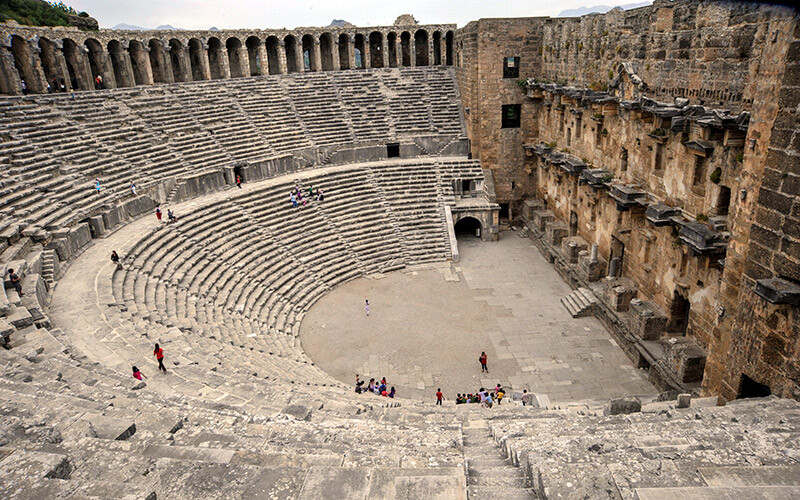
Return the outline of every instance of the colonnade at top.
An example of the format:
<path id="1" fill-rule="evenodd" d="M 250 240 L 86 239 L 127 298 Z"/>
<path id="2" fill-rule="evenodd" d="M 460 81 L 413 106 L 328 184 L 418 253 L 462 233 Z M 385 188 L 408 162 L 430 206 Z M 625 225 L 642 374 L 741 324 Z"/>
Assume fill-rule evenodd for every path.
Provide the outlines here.
<path id="1" fill-rule="evenodd" d="M 187 82 L 250 76 L 355 69 L 438 65 L 453 65 L 454 25 L 420 26 L 318 30 L 314 32 L 280 31 L 252 33 L 240 31 L 190 32 L 138 32 L 105 30 L 95 33 L 67 30 L 5 26 L 0 33 L 0 94 L 18 94 L 128 87 L 161 83 Z"/>

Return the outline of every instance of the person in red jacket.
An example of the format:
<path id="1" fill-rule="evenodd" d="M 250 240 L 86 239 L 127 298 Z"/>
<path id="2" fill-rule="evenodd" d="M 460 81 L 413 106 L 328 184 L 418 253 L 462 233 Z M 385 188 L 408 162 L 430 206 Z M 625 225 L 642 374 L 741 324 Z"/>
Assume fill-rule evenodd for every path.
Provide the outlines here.
<path id="1" fill-rule="evenodd" d="M 485 352 L 482 352 L 479 358 L 480 363 L 482 368 L 482 372 L 484 372 L 488 373 L 487 360 L 487 356 Z"/>
<path id="2" fill-rule="evenodd" d="M 165 374 L 167 371 L 163 364 L 163 361 L 164 355 L 162 347 L 161 349 L 158 343 L 156 343 L 155 346 L 153 354 L 157 358 L 159 365 L 159 370 L 164 372 Z"/>
<path id="3" fill-rule="evenodd" d="M 440 388 L 438 388 L 436 394 L 437 402 L 436 400 L 436 405 L 442 405 L 442 402 L 444 398 Z"/>

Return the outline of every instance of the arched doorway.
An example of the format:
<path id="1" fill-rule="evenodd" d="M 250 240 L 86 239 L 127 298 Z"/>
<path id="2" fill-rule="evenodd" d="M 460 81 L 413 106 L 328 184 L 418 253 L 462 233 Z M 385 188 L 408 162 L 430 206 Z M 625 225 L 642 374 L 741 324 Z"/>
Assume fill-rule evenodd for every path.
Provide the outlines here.
<path id="1" fill-rule="evenodd" d="M 47 81 L 51 86 L 51 91 L 56 92 L 60 91 L 60 87 L 63 79 L 55 57 L 54 44 L 48 39 L 44 38 L 40 38 L 38 44 L 40 51 L 40 57 L 43 70 Z"/>
<path id="2" fill-rule="evenodd" d="M 280 65 L 280 60 L 279 56 L 280 44 L 279 40 L 274 36 L 269 36 L 266 41 L 267 63 L 268 74 L 272 75 L 281 73 Z M 287 58 L 287 64 L 288 62 L 288 56 Z"/>
<path id="3" fill-rule="evenodd" d="M 204 50 L 203 43 L 199 40 L 195 38 L 189 39 L 189 50 L 192 81 L 201 81 L 206 79 L 203 65 L 202 52 Z"/>
<path id="4" fill-rule="evenodd" d="M 302 44 L 303 66 L 306 72 L 319 70 L 316 65 L 317 63 L 314 52 L 315 48 L 314 40 L 312 36 L 307 34 L 302 37 Z"/>
<path id="5" fill-rule="evenodd" d="M 402 66 L 406 67 L 411 66 L 411 50 L 410 41 L 411 37 L 409 32 L 403 32 L 400 37 L 401 43 L 400 41 L 401 51 L 400 49 Z"/>
<path id="6" fill-rule="evenodd" d="M 383 37 L 382 33 L 376 31 L 369 34 L 370 60 L 370 65 L 374 68 L 381 68 L 384 66 L 383 61 Z"/>
<path id="7" fill-rule="evenodd" d="M 264 63 L 265 62 L 260 60 L 259 48 L 261 41 L 257 36 L 251 36 L 246 39 L 245 44 L 247 49 L 249 65 L 249 72 L 250 76 L 256 76 L 261 74 L 261 68 Z"/>
<path id="8" fill-rule="evenodd" d="M 19 75 L 20 80 L 25 82 L 24 92 L 42 92 L 39 79 L 35 72 L 33 54 L 27 41 L 16 35 L 11 36 L 11 50 L 13 55 L 14 63 Z"/>
<path id="9" fill-rule="evenodd" d="M 334 69 L 333 60 L 333 36 L 329 33 L 323 33 L 320 38 L 321 66 L 323 71 L 331 71 Z"/>
<path id="10" fill-rule="evenodd" d="M 285 55 L 287 64 L 287 73 L 295 73 L 299 72 L 299 68 L 297 62 L 297 56 L 296 39 L 293 35 L 289 35 L 284 38 L 285 51 Z"/>
<path id="11" fill-rule="evenodd" d="M 395 32 L 391 32 L 387 34 L 388 56 L 388 67 L 398 67 L 397 54 L 397 36 Z"/>
<path id="12" fill-rule="evenodd" d="M 454 226 L 455 234 L 458 239 L 462 239 L 481 238 L 482 226 L 479 220 L 471 216 L 467 216 L 457 221 Z"/>
<path id="13" fill-rule="evenodd" d="M 446 59 L 445 61 L 446 65 L 453 65 L 453 31 L 447 31 L 445 38 L 445 45 Z"/>
<path id="14" fill-rule="evenodd" d="M 361 34 L 356 34 L 354 43 L 355 65 L 355 69 L 361 69 L 365 68 L 364 51 L 364 36 Z"/>
<path id="15" fill-rule="evenodd" d="M 209 67 L 211 79 L 221 79 L 224 75 L 222 66 L 223 62 L 222 59 L 223 55 L 222 50 L 222 43 L 217 37 L 211 37 L 208 41 L 208 53 Z"/>
<path id="16" fill-rule="evenodd" d="M 148 85 L 150 82 L 148 77 L 149 59 L 147 52 L 144 48 L 144 46 L 139 40 L 133 40 L 129 42 L 128 52 L 129 52 L 135 85 Z"/>
<path id="17" fill-rule="evenodd" d="M 349 57 L 350 53 L 350 49 L 349 44 L 350 40 L 348 34 L 341 34 L 338 39 L 339 41 L 339 48 L 338 46 L 339 54 L 340 69 L 350 69 L 350 61 Z"/>
<path id="18" fill-rule="evenodd" d="M 186 82 L 191 80 L 190 75 L 182 69 L 182 62 L 184 51 L 184 49 L 180 41 L 176 39 L 171 39 L 169 42 L 169 56 L 174 82 Z"/>
<path id="19" fill-rule="evenodd" d="M 169 78 L 167 77 L 167 73 L 164 46 L 162 40 L 152 39 L 148 42 L 150 64 L 154 83 L 169 83 Z"/>
<path id="20" fill-rule="evenodd" d="M 238 78 L 246 76 L 243 72 L 241 52 L 242 46 L 241 42 L 238 38 L 232 37 L 226 41 L 227 54 L 230 73 L 231 78 Z"/>
<path id="21" fill-rule="evenodd" d="M 111 65 L 113 70 L 115 82 L 117 87 L 128 87 L 133 86 L 133 82 L 130 77 L 128 70 L 129 57 L 127 53 L 123 48 L 121 43 L 116 40 L 111 40 L 107 45 L 108 54 L 111 61 Z"/>
<path id="22" fill-rule="evenodd" d="M 428 34 L 426 30 L 420 29 L 415 33 L 414 38 L 415 46 L 416 66 L 425 66 L 429 65 L 428 50 Z"/>
<path id="23" fill-rule="evenodd" d="M 82 72 L 83 65 L 80 56 L 79 50 L 77 45 L 72 39 L 63 39 L 63 51 L 70 82 L 72 89 L 81 90 L 90 90 L 89 83 L 85 81 Z"/>
<path id="24" fill-rule="evenodd" d="M 99 83 L 95 81 L 94 84 L 94 88 L 99 89 L 106 88 L 109 79 L 105 69 L 105 63 L 103 50 L 101 45 L 97 40 L 90 38 L 85 41 L 84 44 L 87 50 L 91 75 L 95 80 L 98 75 L 102 78 Z"/>
<path id="25" fill-rule="evenodd" d="M 441 58 L 441 32 L 437 31 L 433 33 L 433 65 L 442 65 Z"/>

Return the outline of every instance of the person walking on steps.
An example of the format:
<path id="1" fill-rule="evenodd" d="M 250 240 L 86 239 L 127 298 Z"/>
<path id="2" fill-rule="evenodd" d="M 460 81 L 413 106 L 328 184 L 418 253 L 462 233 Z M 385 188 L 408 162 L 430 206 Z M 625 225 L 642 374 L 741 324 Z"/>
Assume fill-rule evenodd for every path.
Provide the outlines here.
<path id="1" fill-rule="evenodd" d="M 136 187 L 135 182 L 131 182 L 130 187 L 130 189 L 133 195 L 136 196 L 137 196 Z"/>
<path id="2" fill-rule="evenodd" d="M 160 206 L 157 206 L 155 210 L 155 213 L 158 221 L 159 223 L 162 219 L 162 212 L 160 208 Z"/>
<path id="3" fill-rule="evenodd" d="M 482 352 L 479 358 L 480 363 L 482 368 L 482 372 L 484 372 L 488 373 L 487 360 L 487 356 L 485 352 Z"/>
<path id="4" fill-rule="evenodd" d="M 122 265 L 120 262 L 120 258 L 116 251 L 112 250 L 111 256 L 111 260 L 114 265 L 116 266 L 117 270 L 122 270 Z"/>
<path id="5" fill-rule="evenodd" d="M 370 308 L 369 301 L 367 300 L 365 300 L 365 304 L 366 316 L 369 316 L 370 314 Z"/>
<path id="6" fill-rule="evenodd" d="M 442 391 L 441 393 L 441 388 L 438 388 L 436 394 L 437 402 L 436 400 L 436 405 L 442 405 L 442 402 L 444 398 Z"/>
<path id="7" fill-rule="evenodd" d="M 9 278 L 10 282 L 16 291 L 19 297 L 25 296 L 23 292 L 22 293 L 21 281 L 20 277 L 14 272 L 14 269 L 9 268 L 8 270 Z"/>
<path id="8" fill-rule="evenodd" d="M 241 183 L 242 183 L 242 179 L 241 175 L 237 174 L 236 177 L 236 184 L 239 189 L 241 189 L 242 188 Z"/>
<path id="9" fill-rule="evenodd" d="M 158 343 L 155 344 L 153 355 L 157 358 L 159 365 L 159 370 L 165 373 L 167 372 L 167 371 L 163 364 L 163 361 L 164 355 L 162 347 L 161 349 Z"/>
<path id="10" fill-rule="evenodd" d="M 133 373 L 133 377 L 140 381 L 144 379 L 142 378 L 147 378 L 136 366 L 132 366 Z"/>
<path id="11" fill-rule="evenodd" d="M 100 179 L 96 177 L 95 183 L 95 189 L 98 195 L 99 193 L 100 195 L 101 189 Z"/>

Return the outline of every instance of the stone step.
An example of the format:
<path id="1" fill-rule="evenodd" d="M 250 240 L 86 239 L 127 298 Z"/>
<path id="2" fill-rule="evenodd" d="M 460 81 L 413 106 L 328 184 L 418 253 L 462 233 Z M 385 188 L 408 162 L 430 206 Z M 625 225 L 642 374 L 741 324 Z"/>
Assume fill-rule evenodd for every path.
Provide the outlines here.
<path id="1" fill-rule="evenodd" d="M 470 500 L 494 500 L 502 498 L 504 500 L 535 500 L 537 497 L 534 489 L 530 488 L 485 486 L 481 485 L 468 485 L 467 498 Z"/>
<path id="2" fill-rule="evenodd" d="M 688 500 L 792 500 L 800 498 L 800 486 L 763 486 L 696 487 L 636 488 L 634 495 L 635 500 L 673 500 L 678 498 Z"/>
<path id="3" fill-rule="evenodd" d="M 760 485 L 767 486 L 800 486 L 800 466 L 731 466 L 727 467 L 701 467 L 697 470 L 708 486 L 725 487 L 756 486 Z"/>

